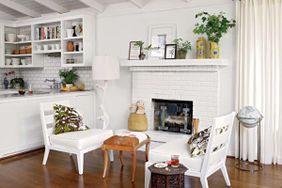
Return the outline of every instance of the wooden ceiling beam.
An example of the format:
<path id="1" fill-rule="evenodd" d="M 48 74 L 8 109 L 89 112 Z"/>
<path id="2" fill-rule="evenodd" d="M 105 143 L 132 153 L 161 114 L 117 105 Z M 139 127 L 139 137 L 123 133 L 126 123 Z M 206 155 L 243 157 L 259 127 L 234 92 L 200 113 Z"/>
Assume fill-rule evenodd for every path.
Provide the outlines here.
<path id="1" fill-rule="evenodd" d="M 33 17 L 40 17 L 41 15 L 41 14 L 22 5 L 11 0 L 0 0 L 0 3 L 7 7 L 8 7 L 21 13 L 25 15 L 27 15 Z"/>
<path id="2" fill-rule="evenodd" d="M 69 10 L 55 2 L 54 0 L 34 0 L 38 3 L 50 9 L 56 11 L 54 12 L 63 13 L 69 12 Z"/>
<path id="3" fill-rule="evenodd" d="M 130 2 L 131 2 L 136 6 L 139 8 L 141 8 L 145 6 L 150 0 L 130 0 Z"/>
<path id="4" fill-rule="evenodd" d="M 90 7 L 95 9 L 96 10 L 101 13 L 102 12 L 105 10 L 105 6 L 97 1 L 95 0 L 80 0 L 80 1 Z"/>

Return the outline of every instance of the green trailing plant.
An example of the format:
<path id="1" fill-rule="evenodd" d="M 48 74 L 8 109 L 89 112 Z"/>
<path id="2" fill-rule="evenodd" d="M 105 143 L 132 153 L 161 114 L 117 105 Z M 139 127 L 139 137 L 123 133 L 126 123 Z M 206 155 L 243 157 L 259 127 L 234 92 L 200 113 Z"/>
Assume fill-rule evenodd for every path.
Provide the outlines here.
<path id="1" fill-rule="evenodd" d="M 202 23 L 196 23 L 195 27 L 193 31 L 196 34 L 206 34 L 208 38 L 209 41 L 219 43 L 220 39 L 222 38 L 223 34 L 227 33 L 229 29 L 235 27 L 236 23 L 236 21 L 232 19 L 230 20 L 229 20 L 224 16 L 225 12 L 221 12 L 217 15 L 213 14 L 210 14 L 206 12 L 201 12 L 195 15 L 196 20 L 198 18 L 202 19 Z"/>
<path id="2" fill-rule="evenodd" d="M 74 84 L 79 78 L 78 73 L 77 75 L 76 70 L 70 69 L 71 70 L 65 69 L 63 69 L 59 71 L 59 75 L 62 80 L 62 83 L 65 84 Z"/>
<path id="3" fill-rule="evenodd" d="M 142 41 L 137 41 L 133 44 L 136 46 L 140 47 L 142 50 L 142 48 L 144 44 L 144 42 Z"/>
<path id="4" fill-rule="evenodd" d="M 181 38 L 176 38 L 178 39 L 174 39 L 173 41 L 177 46 L 177 51 L 179 52 L 186 53 L 191 50 L 192 50 L 192 47 L 190 42 L 189 41 L 185 41 Z"/>
<path id="5" fill-rule="evenodd" d="M 24 82 L 23 78 L 15 78 L 11 79 L 10 83 L 12 88 L 16 88 L 16 86 L 19 86 L 20 88 L 24 88 L 25 83 Z"/>

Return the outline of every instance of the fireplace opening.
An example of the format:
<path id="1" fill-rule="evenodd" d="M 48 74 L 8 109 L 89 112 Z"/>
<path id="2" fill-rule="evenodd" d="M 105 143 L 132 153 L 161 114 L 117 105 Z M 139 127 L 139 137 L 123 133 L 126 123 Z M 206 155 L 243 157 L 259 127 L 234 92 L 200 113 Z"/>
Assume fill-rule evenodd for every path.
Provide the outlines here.
<path id="1" fill-rule="evenodd" d="M 176 132 L 188 134 L 192 134 L 193 109 L 193 101 L 168 100 L 158 99 L 152 99 L 154 111 L 154 129 L 157 130 L 163 131 Z"/>

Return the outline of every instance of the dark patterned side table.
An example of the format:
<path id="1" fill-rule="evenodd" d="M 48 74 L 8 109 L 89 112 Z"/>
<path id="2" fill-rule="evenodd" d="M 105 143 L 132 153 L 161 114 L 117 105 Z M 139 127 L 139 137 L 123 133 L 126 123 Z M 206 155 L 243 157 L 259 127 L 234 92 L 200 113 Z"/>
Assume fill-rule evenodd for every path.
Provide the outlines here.
<path id="1" fill-rule="evenodd" d="M 149 169 L 151 172 L 151 188 L 184 188 L 184 173 L 188 170 L 184 165 L 180 164 L 179 167 L 173 167 L 169 166 L 165 168 L 158 168 L 154 167 L 154 164 L 150 166 Z"/>

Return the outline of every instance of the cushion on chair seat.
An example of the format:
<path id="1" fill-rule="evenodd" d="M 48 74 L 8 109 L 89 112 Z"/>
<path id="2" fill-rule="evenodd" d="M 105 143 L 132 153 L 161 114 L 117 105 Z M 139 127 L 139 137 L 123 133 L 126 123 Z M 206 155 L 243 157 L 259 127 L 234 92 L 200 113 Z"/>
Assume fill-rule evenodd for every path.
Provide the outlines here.
<path id="1" fill-rule="evenodd" d="M 89 130 L 73 132 L 66 133 L 55 135 L 51 135 L 50 137 L 50 141 L 51 145 L 64 146 L 72 147 L 75 148 L 80 149 L 84 149 L 95 145 L 100 144 L 102 145 L 103 141 L 107 139 L 113 135 L 113 133 L 111 130 L 93 129 L 89 129 Z"/>
<path id="2" fill-rule="evenodd" d="M 187 143 L 187 138 L 181 138 L 177 139 L 161 145 L 149 151 L 149 160 L 154 163 L 157 162 L 167 161 L 171 159 L 171 155 L 180 155 L 180 163 L 181 163 L 186 166 L 189 170 L 195 170 L 199 171 L 200 170 L 202 165 L 203 157 L 192 158 L 189 151 Z"/>

